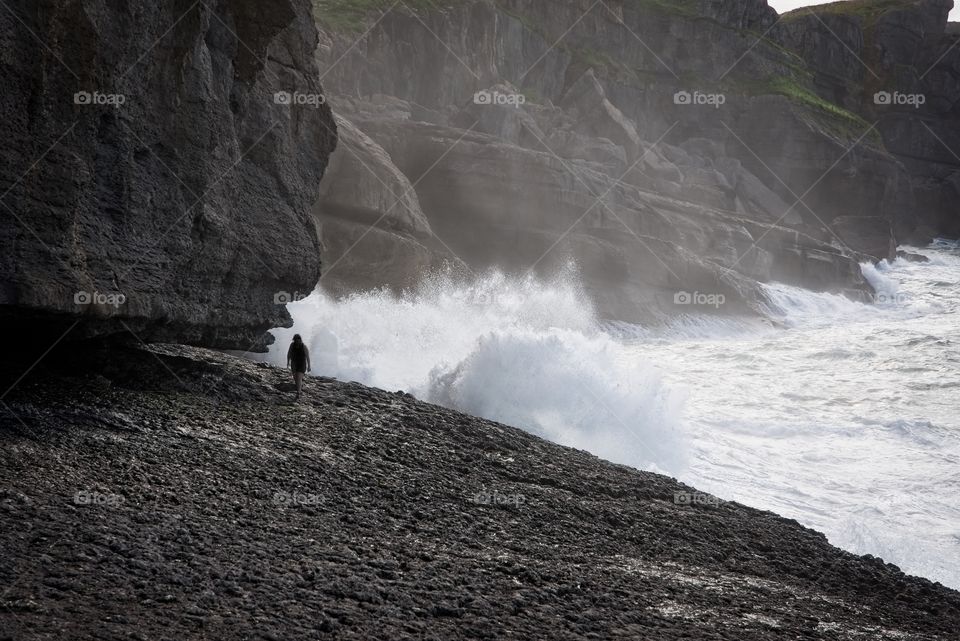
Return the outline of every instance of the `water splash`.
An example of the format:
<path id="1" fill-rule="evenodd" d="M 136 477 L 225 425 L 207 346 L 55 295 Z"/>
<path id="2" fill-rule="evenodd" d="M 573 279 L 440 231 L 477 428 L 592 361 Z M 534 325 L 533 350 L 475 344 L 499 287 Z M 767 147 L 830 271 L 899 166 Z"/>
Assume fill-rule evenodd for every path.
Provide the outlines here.
<path id="1" fill-rule="evenodd" d="M 623 344 L 602 330 L 591 305 L 570 270 L 552 280 L 512 278 L 495 271 L 468 282 L 441 275 L 428 278 L 419 288 L 397 296 L 385 290 L 356 294 L 338 301 L 321 291 L 287 307 L 295 321 L 292 329 L 273 330 L 279 340 L 268 356 L 274 364 L 284 365 L 285 349 L 293 333 L 300 333 L 311 349 L 314 374 L 332 376 L 390 390 L 405 390 L 421 399 L 522 428 L 558 443 L 586 450 L 612 461 L 676 475 L 686 467 L 686 446 L 678 423 L 684 395 L 666 388 L 659 371 L 648 362 L 630 355 Z"/>

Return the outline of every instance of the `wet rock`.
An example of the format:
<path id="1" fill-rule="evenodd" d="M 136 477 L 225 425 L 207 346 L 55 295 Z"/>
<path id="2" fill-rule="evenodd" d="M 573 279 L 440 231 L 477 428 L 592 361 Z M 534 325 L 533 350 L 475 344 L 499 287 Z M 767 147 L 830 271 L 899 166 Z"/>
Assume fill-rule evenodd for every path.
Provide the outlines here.
<path id="1" fill-rule="evenodd" d="M 919 254 L 914 253 L 901 250 L 897 252 L 897 257 L 906 260 L 910 262 L 919 263 L 925 263 L 930 262 L 930 259 L 926 256 Z"/>

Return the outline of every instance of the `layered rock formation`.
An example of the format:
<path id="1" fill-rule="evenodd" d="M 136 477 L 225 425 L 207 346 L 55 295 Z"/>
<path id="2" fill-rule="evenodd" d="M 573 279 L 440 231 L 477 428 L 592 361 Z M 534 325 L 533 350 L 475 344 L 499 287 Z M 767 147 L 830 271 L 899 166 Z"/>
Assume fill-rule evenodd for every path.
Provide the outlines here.
<path id="1" fill-rule="evenodd" d="M 412 273 L 450 251 L 476 270 L 493 264 L 519 271 L 546 271 L 570 259 L 576 260 L 604 315 L 647 322 L 690 309 L 673 304 L 678 291 L 724 293 L 727 313 L 755 309 L 764 296 L 758 284 L 775 280 L 822 290 L 866 292 L 857 262 L 894 256 L 897 243 L 929 232 L 950 233 L 947 169 L 910 169 L 890 126 L 873 126 L 872 110 L 830 94 L 821 76 L 835 65 L 841 75 L 860 63 L 828 52 L 844 48 L 843 33 L 831 50 L 816 44 L 829 37 L 829 28 L 809 23 L 814 17 L 782 19 L 762 0 L 659 2 L 541 2 L 537 0 L 462 0 L 362 10 L 347 0 L 315 0 L 321 32 L 320 67 L 338 113 L 385 151 L 385 160 L 411 182 L 426 226 L 404 227 L 411 206 L 371 209 L 353 220 L 365 229 L 376 220 L 371 242 L 328 226 L 323 242 L 339 248 L 332 256 L 387 257 L 383 242 L 423 250 L 396 252 L 392 270 L 382 262 L 345 259 L 352 269 L 333 268 L 326 276 L 342 290 L 375 282 L 404 286 Z M 934 33 L 946 24 L 943 1 L 901 2 L 897 8 Z M 315 215 L 322 219 L 348 210 L 349 203 L 321 199 Z M 391 203 L 397 200 L 388 181 L 371 186 Z M 940 182 L 922 192 L 924 171 Z M 892 3 L 877 2 L 875 14 L 885 16 Z M 943 212 L 931 218 L 917 219 L 920 210 Z"/>
<path id="2" fill-rule="evenodd" d="M 314 54 L 317 35 L 307 0 L 217 0 L 210 2 L 121 3 L 14 0 L 0 10 L 0 133 L 4 141 L 0 166 L 0 316 L 37 334 L 45 329 L 58 336 L 71 327 L 70 337 L 108 333 L 246 349 L 258 342 L 265 329 L 288 322 L 282 292 L 311 291 L 321 271 L 319 245 L 309 214 L 337 134 L 332 115 L 323 101 Z"/>
<path id="3" fill-rule="evenodd" d="M 960 593 L 904 573 L 874 557 L 859 557 L 830 546 L 824 536 L 793 521 L 710 496 L 666 477 L 617 465 L 539 439 L 523 431 L 422 403 L 411 397 L 320 378 L 307 380 L 303 402 L 291 405 L 288 373 L 201 349 L 159 345 L 146 349 L 58 353 L 4 399 L 8 411 L 0 413 L 0 610 L 0 637 L 15 639 L 374 639 L 677 639 L 759 641 L 782 639 L 949 641 L 960 627 Z"/>
<path id="4" fill-rule="evenodd" d="M 436 243 L 428 220 L 421 207 L 416 190 L 407 177 L 394 165 L 386 151 L 352 123 L 342 118 L 337 118 L 339 145 L 321 187 L 322 208 L 316 208 L 314 214 L 319 234 L 324 240 L 323 250 L 329 267 L 329 277 L 323 277 L 324 287 L 344 294 L 354 289 L 370 289 L 389 283 L 402 287 L 412 286 L 428 271 L 439 268 L 447 261 L 457 262 L 456 256 Z M 338 277 L 343 274 L 353 275 L 347 283 Z"/>
<path id="5" fill-rule="evenodd" d="M 902 162 L 908 173 L 914 200 L 901 210 L 896 229 L 898 236 L 915 243 L 928 242 L 934 234 L 960 237 L 960 127 L 960 35 L 947 29 L 947 17 L 954 4 L 951 0 L 930 0 L 871 3 L 859 0 L 854 3 L 797 11 L 785 16 L 777 30 L 783 43 L 800 53 L 813 73 L 818 93 L 876 123 L 886 148 Z"/>

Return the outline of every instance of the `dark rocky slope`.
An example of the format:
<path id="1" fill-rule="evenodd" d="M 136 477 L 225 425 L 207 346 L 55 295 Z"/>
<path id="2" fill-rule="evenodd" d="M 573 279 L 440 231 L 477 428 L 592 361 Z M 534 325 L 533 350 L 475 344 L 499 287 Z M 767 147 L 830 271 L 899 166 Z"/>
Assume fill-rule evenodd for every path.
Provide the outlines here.
<path id="1" fill-rule="evenodd" d="M 308 0 L 218 0 L 203 2 L 12 0 L 0 9 L 0 155 L 0 318 L 38 334 L 45 327 L 53 339 L 78 320 L 70 336 L 133 331 L 145 340 L 169 340 L 246 349 L 268 328 L 288 323 L 289 315 L 273 299 L 279 291 L 311 290 L 320 276 L 319 244 L 309 214 L 336 138 L 334 121 L 327 105 L 281 104 L 275 93 L 321 94 L 314 54 L 317 38 Z"/>
<path id="2" fill-rule="evenodd" d="M 303 403 L 290 404 L 287 373 L 200 349 L 157 345 L 148 351 L 114 348 L 107 352 L 59 352 L 5 397 L 0 427 L 0 636 L 4 639 L 445 639 L 628 639 L 765 640 L 771 639 L 954 640 L 960 625 L 960 593 L 904 574 L 876 558 L 853 556 L 828 545 L 823 536 L 772 514 L 702 496 L 691 504 L 677 504 L 675 494 L 696 492 L 672 479 L 615 465 L 510 428 L 422 403 L 410 397 L 324 379 L 310 379 Z M 93 373 L 75 363 L 108 363 Z"/>
<path id="3" fill-rule="evenodd" d="M 679 290 L 724 293 L 733 312 L 755 307 L 763 293 L 757 284 L 777 280 L 819 290 L 866 291 L 857 262 L 892 257 L 899 241 L 935 232 L 950 233 L 956 197 L 949 189 L 955 170 L 943 149 L 919 152 L 937 161 L 910 165 L 892 125 L 864 103 L 862 90 L 852 102 L 828 89 L 826 74 L 863 76 L 863 65 L 843 50 L 848 29 L 835 38 L 814 16 L 779 16 L 762 0 L 608 2 L 519 0 L 455 0 L 409 3 L 314 0 L 322 38 L 317 58 L 336 111 L 353 125 L 347 138 L 368 137 L 379 149 L 376 160 L 359 162 L 348 141 L 340 154 L 351 158 L 330 184 L 369 183 L 385 199 L 321 199 L 316 213 L 332 264 L 352 248 L 344 263 L 323 276 L 330 289 L 348 291 L 375 282 L 405 287 L 411 273 L 452 253 L 476 270 L 491 265 L 546 271 L 571 257 L 577 261 L 604 315 L 645 322 L 689 309 L 673 306 L 673 295 Z M 882 15 L 895 3 L 907 31 L 887 30 L 884 46 L 909 49 L 917 38 L 932 38 L 925 58 L 891 58 L 888 67 L 916 69 L 949 43 L 942 41 L 948 0 L 864 1 Z M 677 104 L 675 93 L 724 95 L 721 106 Z M 946 130 L 957 121 L 947 79 L 938 127 Z M 523 98 L 523 105 L 475 104 L 477 91 Z M 951 51 L 927 79 L 935 85 L 955 71 Z M 404 180 L 369 180 L 387 167 L 400 172 Z M 918 116 L 904 113 L 917 136 Z M 918 219 L 921 210 L 939 213 Z"/>

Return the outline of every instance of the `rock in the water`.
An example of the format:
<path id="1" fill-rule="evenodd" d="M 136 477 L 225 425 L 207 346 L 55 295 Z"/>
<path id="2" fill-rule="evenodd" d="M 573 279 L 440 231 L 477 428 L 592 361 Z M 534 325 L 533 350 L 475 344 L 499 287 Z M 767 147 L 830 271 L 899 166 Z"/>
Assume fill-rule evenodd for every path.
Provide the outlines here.
<path id="1" fill-rule="evenodd" d="M 919 254 L 901 250 L 897 252 L 897 257 L 905 260 L 910 262 L 919 263 L 927 263 L 931 260 L 926 256 Z"/>

